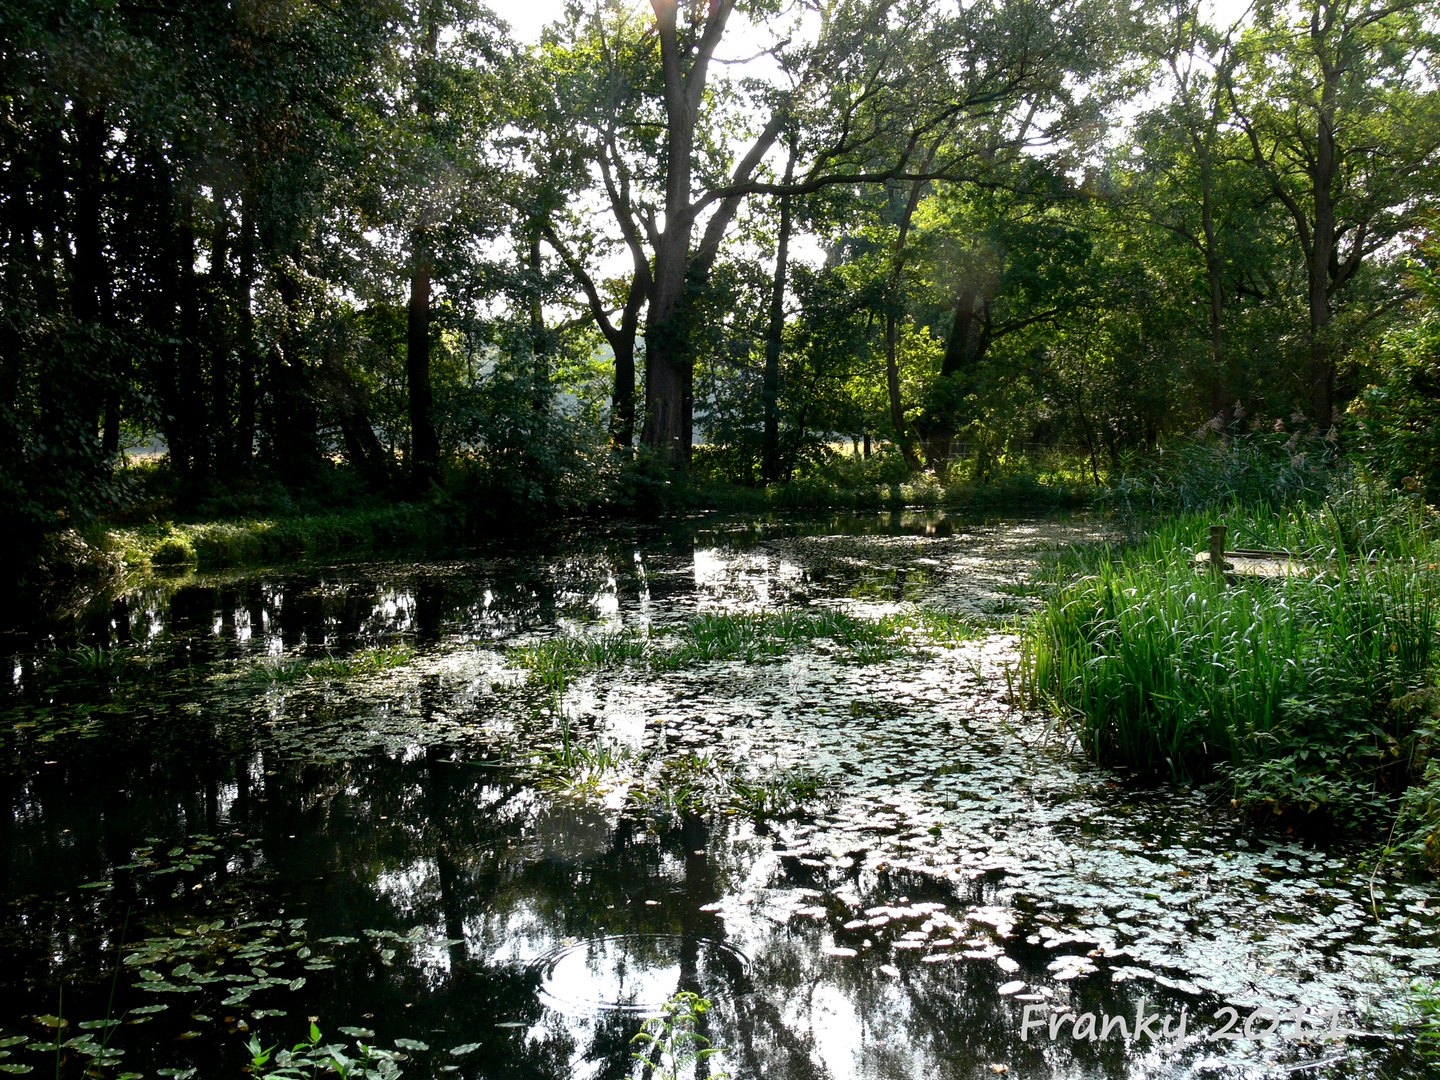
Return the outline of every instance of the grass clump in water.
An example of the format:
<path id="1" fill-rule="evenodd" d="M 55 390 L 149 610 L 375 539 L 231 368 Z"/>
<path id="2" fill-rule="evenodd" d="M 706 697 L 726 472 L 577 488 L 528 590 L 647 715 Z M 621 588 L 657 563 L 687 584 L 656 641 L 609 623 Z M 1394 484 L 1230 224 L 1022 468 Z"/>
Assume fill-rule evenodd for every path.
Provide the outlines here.
<path id="1" fill-rule="evenodd" d="M 1056 591 L 1023 634 L 1022 667 L 1030 702 L 1047 704 L 1073 723 L 1083 749 L 1096 761 L 1184 779 L 1215 775 L 1227 783 L 1236 807 L 1349 824 L 1382 820 L 1424 765 L 1430 730 L 1395 703 L 1433 683 L 1440 648 L 1440 563 L 1429 522 L 1418 505 L 1354 486 L 1315 506 L 1282 511 L 1232 510 L 1225 519 L 1247 545 L 1291 550 L 1311 568 L 1307 576 L 1225 583 L 1198 569 L 1192 560 L 1219 514 L 1192 514 L 1157 525 L 1142 542 L 1121 550 L 1093 549 L 1069 564 L 1084 573 Z"/>
<path id="2" fill-rule="evenodd" d="M 732 806 L 758 820 L 781 818 L 804 813 L 813 802 L 820 797 L 824 787 L 824 780 L 818 773 L 800 767 L 779 770 L 773 774 L 752 779 L 733 778 L 730 782 Z"/>
<path id="3" fill-rule="evenodd" d="M 841 649 L 840 659 L 870 664 L 903 656 L 913 648 L 912 630 L 923 629 L 939 640 L 952 639 L 961 632 L 958 617 L 948 620 L 932 613 L 892 616 L 870 621 L 838 611 L 781 611 L 750 613 L 716 613 L 697 616 L 675 630 L 650 634 L 624 633 L 559 637 L 510 650 L 509 659 L 547 689 L 561 690 L 578 674 L 631 667 L 654 671 L 670 671 L 708 662 L 739 660 L 750 664 L 780 658 L 800 645 L 828 639 Z"/>
<path id="4" fill-rule="evenodd" d="M 320 659 L 268 657 L 258 662 L 245 675 L 252 681 L 270 684 L 283 684 L 306 680 L 339 679 L 379 673 L 406 665 L 414 659 L 413 651 L 404 647 L 383 647 L 361 650 L 347 657 L 326 656 Z"/>

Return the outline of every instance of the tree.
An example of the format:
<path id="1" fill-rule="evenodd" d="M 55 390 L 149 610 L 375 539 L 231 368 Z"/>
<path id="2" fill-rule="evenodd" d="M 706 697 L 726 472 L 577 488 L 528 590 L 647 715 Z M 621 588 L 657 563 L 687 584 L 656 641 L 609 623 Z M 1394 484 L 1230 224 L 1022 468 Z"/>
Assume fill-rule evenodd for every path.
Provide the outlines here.
<path id="1" fill-rule="evenodd" d="M 1412 229 L 1440 191 L 1440 90 L 1434 87 L 1437 39 L 1431 5 L 1413 0 L 1304 0 L 1288 11 L 1265 5 L 1239 42 L 1237 70 L 1227 83 L 1230 110 L 1247 139 L 1244 157 L 1287 211 L 1306 272 L 1309 400 L 1315 423 L 1328 426 L 1334 413 L 1337 363 L 1344 347 L 1332 330 L 1333 317 L 1362 270 L 1400 236 Z"/>

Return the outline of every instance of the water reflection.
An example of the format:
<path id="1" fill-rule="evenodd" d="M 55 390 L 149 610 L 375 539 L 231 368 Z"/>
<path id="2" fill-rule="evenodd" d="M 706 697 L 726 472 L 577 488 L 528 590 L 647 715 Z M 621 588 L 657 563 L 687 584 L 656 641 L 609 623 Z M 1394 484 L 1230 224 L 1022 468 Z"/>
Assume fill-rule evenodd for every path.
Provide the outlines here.
<path id="1" fill-rule="evenodd" d="M 1436 955 L 1425 890 L 1376 879 L 1382 926 L 1362 924 L 1368 872 L 1347 850 L 1317 851 L 1245 835 L 1183 793 L 1127 791 L 1044 741 L 1044 720 L 1013 715 L 1004 699 L 1010 646 L 1001 638 L 922 660 L 847 668 L 815 649 L 771 665 L 726 664 L 661 676 L 607 675 L 582 679 L 559 701 L 576 738 L 601 737 L 659 753 L 700 747 L 739 762 L 809 763 L 840 781 L 818 820 L 760 827 L 738 816 L 626 814 L 621 801 L 562 799 L 493 764 L 555 737 L 555 699 L 519 686 L 502 648 L 549 633 L 664 627 L 704 609 L 816 604 L 877 613 L 920 600 L 987 614 L 1025 603 L 1021 585 L 1044 547 L 1092 534 L 1087 523 L 953 521 L 933 514 L 900 517 L 704 524 L 681 536 L 611 537 L 565 549 L 411 565 L 374 563 L 144 581 L 63 621 L 12 631 L 5 698 L 8 774 L 0 789 L 0 944 L 12 961 L 0 979 L 0 1028 L 33 1035 L 64 984 L 67 1016 L 103 1017 L 119 945 L 206 941 L 189 960 L 156 962 L 166 992 L 122 967 L 116 1010 L 170 1006 L 119 1035 L 127 1069 L 189 1068 L 233 1075 L 245 1062 L 243 1024 L 267 1045 L 294 1042 L 314 1014 L 329 1034 L 349 1025 L 407 1053 L 406 1076 L 629 1076 L 637 1014 L 582 1006 L 694 988 L 715 997 L 703 1034 L 727 1050 L 722 1066 L 735 1077 L 975 1077 L 1000 1064 L 1019 1077 L 1204 1075 L 1206 1057 L 1293 1066 L 1325 1046 L 1137 1045 L 1019 1036 L 1026 1004 L 1132 1018 L 1141 997 L 1163 1014 L 1210 1012 L 1225 999 L 1360 1003 L 1359 963 L 1370 955 L 1376 1008 Z M 401 643 L 417 651 L 412 663 L 357 679 L 254 682 L 258 658 L 340 656 Z M 79 644 L 106 647 L 122 659 L 92 671 L 53 650 Z M 1409 1066 L 1371 1056 L 1342 1068 L 1354 1076 Z M 236 989 L 275 979 L 233 1005 Z M 723 957 L 748 959 L 741 979 Z"/>

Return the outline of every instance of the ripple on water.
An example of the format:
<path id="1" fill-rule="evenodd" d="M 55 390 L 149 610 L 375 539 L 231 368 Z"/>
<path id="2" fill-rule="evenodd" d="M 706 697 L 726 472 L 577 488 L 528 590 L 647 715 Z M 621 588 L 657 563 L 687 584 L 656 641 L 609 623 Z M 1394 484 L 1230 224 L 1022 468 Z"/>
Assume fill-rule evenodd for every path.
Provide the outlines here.
<path id="1" fill-rule="evenodd" d="M 686 990 L 712 1000 L 731 998 L 747 989 L 750 964 L 748 958 L 733 946 L 711 939 L 670 934 L 623 934 L 582 940 L 536 961 L 533 968 L 540 974 L 540 998 L 546 1005 L 565 1013 L 588 1013 L 600 1011 L 658 1012 L 673 995 Z"/>

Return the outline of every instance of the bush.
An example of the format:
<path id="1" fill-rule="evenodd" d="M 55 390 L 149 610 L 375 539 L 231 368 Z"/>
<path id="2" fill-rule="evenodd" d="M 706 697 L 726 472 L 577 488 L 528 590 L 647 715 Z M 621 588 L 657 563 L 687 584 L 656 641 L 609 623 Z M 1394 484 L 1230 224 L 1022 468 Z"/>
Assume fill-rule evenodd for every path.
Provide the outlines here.
<path id="1" fill-rule="evenodd" d="M 1360 450 L 1370 465 L 1397 486 L 1421 493 L 1431 504 L 1440 504 L 1440 278 L 1433 268 L 1417 267 L 1411 277 L 1420 294 L 1412 321 L 1387 336 L 1378 353 L 1381 382 L 1366 389 L 1348 410 L 1357 422 Z M 1440 254 L 1440 245 L 1433 241 L 1425 246 L 1431 254 Z"/>
<path id="2" fill-rule="evenodd" d="M 171 535 L 161 540 L 150 553 L 150 561 L 154 566 L 171 566 L 197 563 L 195 548 L 183 537 Z"/>

